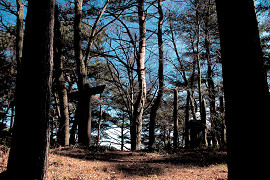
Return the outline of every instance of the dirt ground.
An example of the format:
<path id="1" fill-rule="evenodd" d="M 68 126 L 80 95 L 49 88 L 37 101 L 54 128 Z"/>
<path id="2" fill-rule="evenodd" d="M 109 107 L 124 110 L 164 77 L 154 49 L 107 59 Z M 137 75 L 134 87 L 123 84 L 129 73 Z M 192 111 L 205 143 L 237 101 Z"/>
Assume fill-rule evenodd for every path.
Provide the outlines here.
<path id="1" fill-rule="evenodd" d="M 135 179 L 139 180 L 146 179 L 175 180 L 175 179 L 188 180 L 202 179 L 209 180 L 227 179 L 227 166 L 225 163 L 226 152 L 221 152 L 209 150 L 180 150 L 176 153 L 157 153 L 135 152 L 108 151 L 102 152 L 96 152 L 90 151 L 86 148 L 68 147 L 70 148 L 59 148 L 50 150 L 49 159 L 48 180 L 91 180 L 95 179 L 99 180 L 114 179 Z M 2 153 L 0 156 L 0 172 L 4 171 L 6 168 L 7 155 Z"/>

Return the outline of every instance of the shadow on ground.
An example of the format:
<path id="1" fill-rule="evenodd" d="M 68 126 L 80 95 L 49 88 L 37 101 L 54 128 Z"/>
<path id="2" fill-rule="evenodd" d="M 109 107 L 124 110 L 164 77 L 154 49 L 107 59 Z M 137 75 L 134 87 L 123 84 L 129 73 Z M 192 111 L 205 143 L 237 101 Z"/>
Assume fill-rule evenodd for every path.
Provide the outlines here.
<path id="1" fill-rule="evenodd" d="M 213 150 L 180 150 L 175 153 L 157 153 L 135 152 L 108 151 L 102 152 L 94 152 L 88 148 L 68 148 L 59 148 L 51 150 L 51 153 L 58 154 L 58 155 L 92 161 L 95 160 L 107 162 L 111 162 L 110 167 L 105 167 L 102 169 L 104 172 L 109 171 L 115 171 L 122 174 L 126 177 L 139 176 L 150 177 L 156 175 L 162 175 L 164 171 L 167 167 L 169 169 L 176 166 L 179 169 L 187 167 L 203 167 L 218 164 L 226 164 L 226 152 L 222 152 Z"/>

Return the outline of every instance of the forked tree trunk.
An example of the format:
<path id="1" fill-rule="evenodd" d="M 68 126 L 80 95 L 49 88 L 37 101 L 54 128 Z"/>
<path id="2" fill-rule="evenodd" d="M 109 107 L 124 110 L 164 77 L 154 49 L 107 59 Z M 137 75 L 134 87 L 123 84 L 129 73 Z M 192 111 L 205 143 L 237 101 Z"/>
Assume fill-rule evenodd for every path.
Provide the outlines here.
<path id="1" fill-rule="evenodd" d="M 162 4 L 161 0 L 159 0 L 158 3 L 159 20 L 158 27 L 158 39 L 159 57 L 159 67 L 158 71 L 159 83 L 159 89 L 157 97 L 152 107 L 151 108 L 150 117 L 149 136 L 149 149 L 150 151 L 154 150 L 155 146 L 155 131 L 156 117 L 158 109 L 159 108 L 163 97 L 164 87 L 164 81 L 163 68 L 164 64 L 163 59 L 163 43 L 162 36 L 163 32 L 162 31 L 163 21 L 163 17 Z"/>
<path id="2" fill-rule="evenodd" d="M 204 45 L 206 50 L 207 70 L 207 74 L 208 92 L 208 96 L 210 107 L 210 117 L 211 127 L 211 131 L 213 146 L 216 147 L 217 145 L 217 136 L 214 125 L 213 118 L 214 117 L 216 113 L 215 100 L 215 88 L 213 78 L 212 62 L 211 57 L 211 37 L 209 29 L 210 29 L 210 23 L 209 25 L 210 17 L 210 0 L 208 3 L 207 11 L 206 9 L 205 24 L 205 41 Z"/>
<path id="3" fill-rule="evenodd" d="M 75 121 L 76 121 L 74 125 L 78 125 L 78 142 L 82 145 L 89 145 L 89 142 L 92 142 L 86 138 L 92 136 L 88 134 L 88 130 L 92 128 L 87 126 L 90 125 L 91 127 L 91 123 L 88 123 L 89 119 L 89 115 L 92 116 L 89 113 L 90 109 L 89 111 L 91 101 L 91 97 L 89 96 L 88 98 L 87 93 L 88 93 L 86 88 L 88 85 L 86 84 L 87 80 L 87 73 L 84 61 L 82 56 L 81 43 L 81 30 L 82 14 L 82 10 L 83 0 L 75 0 L 75 8 L 74 29 L 74 42 L 75 58 L 77 67 L 78 81 L 77 83 L 78 87 L 78 101 L 77 105 Z M 73 128 L 76 129 L 76 127 Z"/>
<path id="4" fill-rule="evenodd" d="M 16 114 L 11 148 L 7 170 L 8 179 L 36 179 L 41 180 L 46 179 L 48 157 L 49 139 L 49 119 L 50 99 L 52 79 L 53 50 L 54 0 L 28 0 L 28 8 L 26 21 L 22 60 L 21 65 L 20 76 L 18 76 L 16 87 Z"/>

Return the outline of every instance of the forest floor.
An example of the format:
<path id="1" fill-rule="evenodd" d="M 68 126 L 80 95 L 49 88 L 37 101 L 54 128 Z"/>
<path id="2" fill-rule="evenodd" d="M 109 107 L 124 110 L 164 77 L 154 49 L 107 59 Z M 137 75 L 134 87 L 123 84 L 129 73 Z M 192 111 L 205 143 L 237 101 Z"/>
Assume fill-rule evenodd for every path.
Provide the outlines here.
<path id="1" fill-rule="evenodd" d="M 101 152 L 94 152 L 86 148 L 71 147 L 67 148 L 63 148 L 50 149 L 49 157 L 48 180 L 91 180 L 96 179 L 100 180 L 113 179 L 135 179 L 140 180 L 145 179 L 176 180 L 174 179 L 189 180 L 201 179 L 208 180 L 216 180 L 227 179 L 227 166 L 225 162 L 226 157 L 226 153 L 212 150 L 180 150 L 176 153 L 158 153 L 136 152 L 107 151 Z M 0 173 L 6 169 L 7 157 L 7 153 L 0 152 Z"/>

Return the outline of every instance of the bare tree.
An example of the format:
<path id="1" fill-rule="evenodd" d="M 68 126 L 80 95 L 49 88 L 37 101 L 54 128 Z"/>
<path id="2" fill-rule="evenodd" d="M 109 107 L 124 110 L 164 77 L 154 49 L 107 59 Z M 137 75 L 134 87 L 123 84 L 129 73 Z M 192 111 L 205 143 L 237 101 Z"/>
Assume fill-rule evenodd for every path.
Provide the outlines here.
<path id="1" fill-rule="evenodd" d="M 174 105 L 173 112 L 174 125 L 173 138 L 173 144 L 175 151 L 178 147 L 179 143 L 178 131 L 179 129 L 178 114 L 178 90 L 176 89 L 174 89 L 174 98 L 173 107 Z"/>
<path id="2" fill-rule="evenodd" d="M 163 24 L 163 20 L 162 1 L 160 0 L 158 2 L 158 5 L 159 18 L 158 25 L 158 38 L 159 58 L 159 67 L 158 71 L 159 83 L 159 89 L 158 94 L 154 103 L 151 108 L 150 117 L 149 136 L 149 150 L 153 150 L 155 147 L 154 148 L 155 136 L 155 128 L 157 112 L 159 107 L 160 107 L 163 96 L 164 90 L 164 74 L 163 69 L 164 69 L 163 50 L 163 39 L 162 41 L 163 33 L 162 28 Z"/>
<path id="3" fill-rule="evenodd" d="M 142 120 L 145 102 L 146 100 L 146 89 L 145 68 L 145 59 L 146 39 L 146 34 L 145 19 L 144 0 L 138 0 L 138 8 L 139 26 L 139 30 L 140 34 L 139 39 L 139 48 L 137 60 L 137 70 L 139 86 L 139 94 L 136 101 L 134 105 L 134 108 L 133 119 L 131 123 L 131 149 L 134 150 L 140 150 L 141 142 L 142 124 Z"/>

